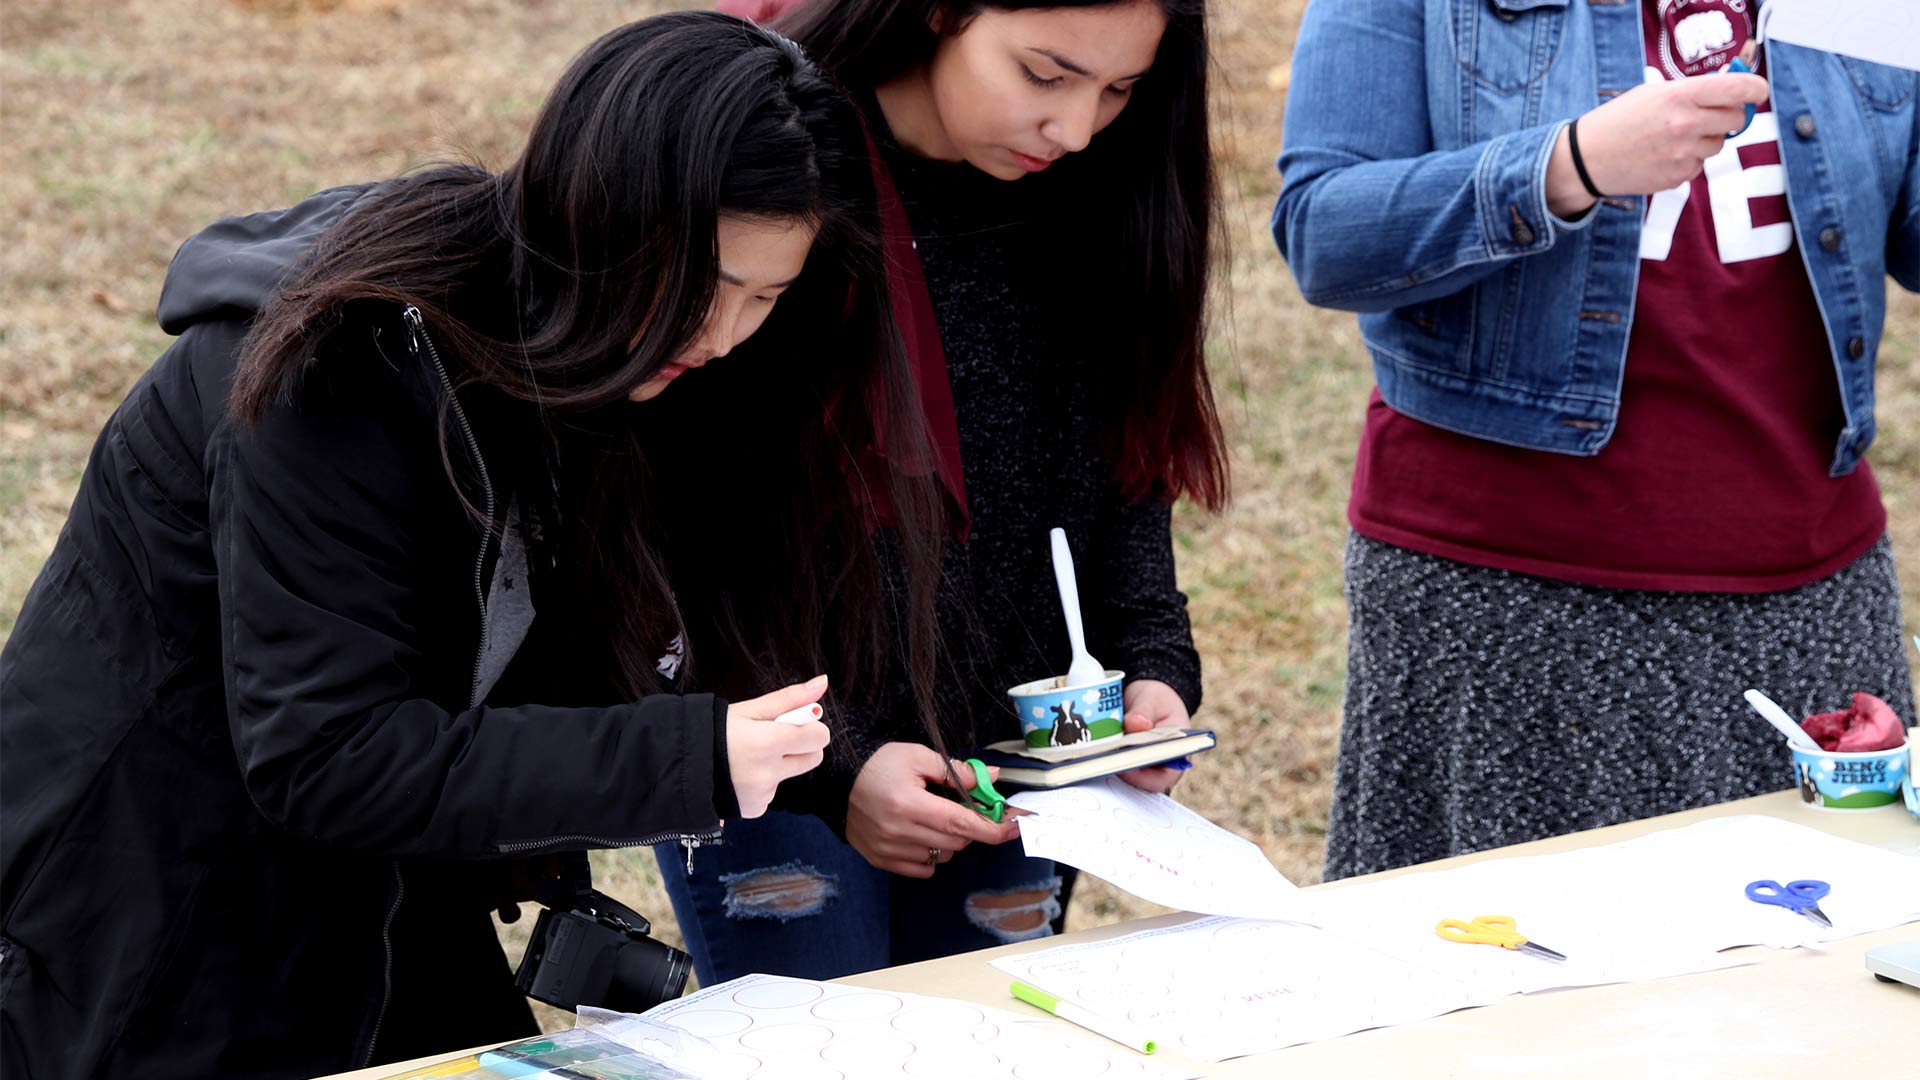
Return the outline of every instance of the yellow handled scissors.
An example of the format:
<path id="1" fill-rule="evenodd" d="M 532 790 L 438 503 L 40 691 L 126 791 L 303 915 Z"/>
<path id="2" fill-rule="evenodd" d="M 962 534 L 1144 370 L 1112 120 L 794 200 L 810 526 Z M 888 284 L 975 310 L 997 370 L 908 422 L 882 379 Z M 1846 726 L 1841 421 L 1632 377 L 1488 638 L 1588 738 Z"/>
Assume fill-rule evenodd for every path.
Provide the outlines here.
<path id="1" fill-rule="evenodd" d="M 1498 915 L 1481 915 L 1469 922 L 1458 920 L 1444 920 L 1436 924 L 1436 933 L 1445 940 L 1462 943 L 1495 945 L 1554 962 L 1564 962 L 1568 959 L 1565 955 L 1534 943 L 1518 932 L 1516 920 L 1512 916 Z"/>

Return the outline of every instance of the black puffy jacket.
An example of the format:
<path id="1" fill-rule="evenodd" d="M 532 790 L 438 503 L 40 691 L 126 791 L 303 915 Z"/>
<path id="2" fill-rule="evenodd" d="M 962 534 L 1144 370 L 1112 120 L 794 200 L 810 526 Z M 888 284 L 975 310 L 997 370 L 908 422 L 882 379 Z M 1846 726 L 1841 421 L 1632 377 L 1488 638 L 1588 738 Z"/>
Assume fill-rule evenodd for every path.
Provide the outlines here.
<path id="1" fill-rule="evenodd" d="M 162 325 L 180 338 L 138 383 L 101 432 L 68 520 L 0 659 L 0 1072 L 11 1080 L 90 1077 L 306 1076 L 515 1036 L 533 1027 L 491 929 L 492 883 L 510 856 L 715 834 L 732 792 L 722 792 L 724 703 L 706 695 L 660 696 L 611 707 L 561 704 L 611 700 L 563 647 L 541 648 L 542 628 L 571 624 L 565 594 L 536 582 L 533 632 L 484 702 L 474 701 L 496 542 L 465 507 L 515 472 L 488 454 L 515 441 L 462 402 L 400 314 L 335 332 L 293 401 L 250 429 L 230 424 L 224 403 L 248 321 L 307 248 L 368 188 L 326 191 L 287 211 L 223 220 L 177 253 L 159 306 Z M 457 482 L 441 458 L 441 423 L 449 427 Z"/>

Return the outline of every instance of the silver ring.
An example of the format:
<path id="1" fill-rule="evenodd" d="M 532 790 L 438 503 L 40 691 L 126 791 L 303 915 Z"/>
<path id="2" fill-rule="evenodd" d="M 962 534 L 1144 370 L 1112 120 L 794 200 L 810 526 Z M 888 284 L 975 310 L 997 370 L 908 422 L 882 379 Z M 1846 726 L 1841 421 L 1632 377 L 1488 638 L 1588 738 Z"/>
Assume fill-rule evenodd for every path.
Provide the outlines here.
<path id="1" fill-rule="evenodd" d="M 927 864 L 930 866 L 936 865 L 942 853 L 941 849 L 934 847 L 927 848 Z"/>

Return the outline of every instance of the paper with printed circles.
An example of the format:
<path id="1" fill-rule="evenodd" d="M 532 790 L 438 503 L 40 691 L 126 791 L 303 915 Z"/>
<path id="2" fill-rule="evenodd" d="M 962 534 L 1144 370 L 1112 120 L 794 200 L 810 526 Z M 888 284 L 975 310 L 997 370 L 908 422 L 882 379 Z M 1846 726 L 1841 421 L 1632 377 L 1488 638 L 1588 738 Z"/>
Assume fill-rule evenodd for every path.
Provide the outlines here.
<path id="1" fill-rule="evenodd" d="M 1079 943 L 991 960 L 993 966 L 1046 992 L 1151 1035 L 1163 1050 L 1200 1061 L 1215 1062 L 1343 1035 L 1365 1029 L 1420 1021 L 1460 1009 L 1496 1003 L 1502 995 L 1301 924 L 1214 917 L 1097 941 Z"/>
<path id="2" fill-rule="evenodd" d="M 969 1080 L 1059 1080 L 1070 1077 L 1098 1077 L 1115 1080 L 1192 1080 L 1193 1072 L 1151 1060 L 1127 1048 L 1038 1012 L 1016 1013 L 962 1000 L 756 974 L 712 986 L 650 1010 L 643 1018 L 699 1037 L 698 1053 L 682 1054 L 672 1064 L 706 1080 L 861 1080 L 903 1077 L 963 1077 Z"/>
<path id="3" fill-rule="evenodd" d="M 1007 801 L 1032 815 L 1019 818 L 1025 854 L 1074 866 L 1150 902 L 1190 912 L 1260 919 L 1303 919 L 1307 904 L 1295 886 L 1274 867 L 1256 845 L 1220 827 L 1166 795 L 1141 791 L 1115 776 L 1063 788 L 1020 792 Z"/>

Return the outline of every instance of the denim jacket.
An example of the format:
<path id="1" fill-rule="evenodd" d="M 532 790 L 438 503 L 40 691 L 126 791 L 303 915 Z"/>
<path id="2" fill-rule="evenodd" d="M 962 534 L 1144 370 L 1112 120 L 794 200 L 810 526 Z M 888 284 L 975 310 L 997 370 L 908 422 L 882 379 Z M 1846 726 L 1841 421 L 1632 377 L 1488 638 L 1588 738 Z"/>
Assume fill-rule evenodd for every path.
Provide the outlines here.
<path id="1" fill-rule="evenodd" d="M 1383 397 L 1397 411 L 1443 428 L 1521 447 L 1579 455 L 1597 454 L 1617 422 L 1637 280 L 1644 197 L 1608 197 L 1576 223 L 1558 219 L 1546 205 L 1545 178 L 1550 152 L 1568 120 L 1644 81 L 1641 0 L 1312 0 L 1295 49 L 1281 166 L 1284 184 L 1271 222 L 1276 241 L 1310 303 L 1357 311 Z M 1874 366 L 1884 315 L 1886 274 L 1920 291 L 1920 115 L 1917 73 L 1769 41 L 1765 58 L 1796 239 L 1822 313 L 1847 420 L 1829 469 L 1834 476 L 1851 471 L 1874 436 Z"/>

